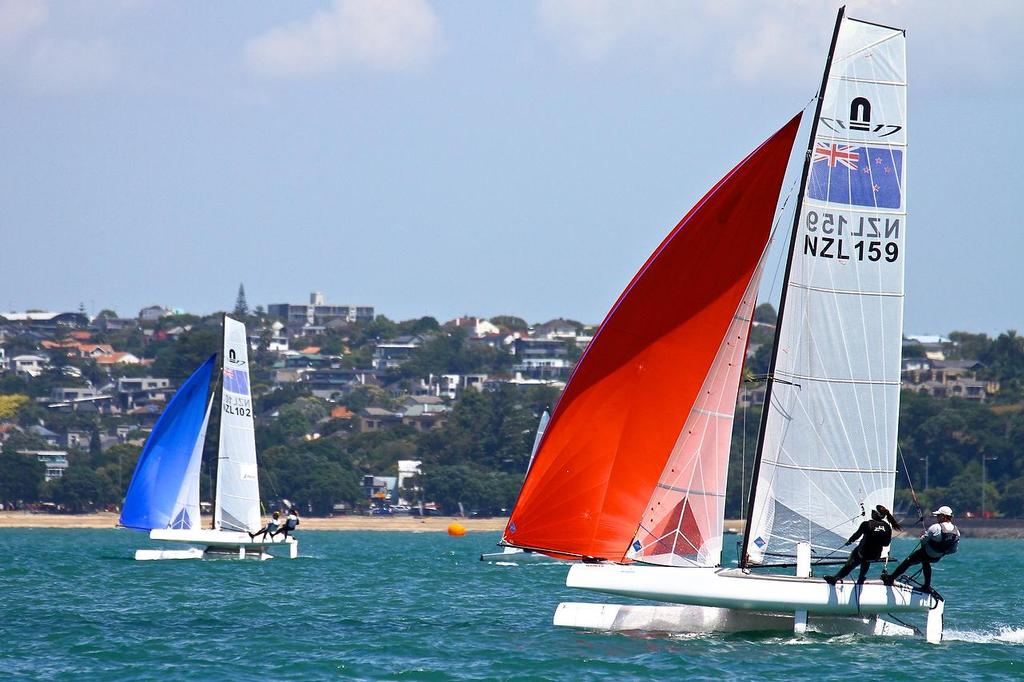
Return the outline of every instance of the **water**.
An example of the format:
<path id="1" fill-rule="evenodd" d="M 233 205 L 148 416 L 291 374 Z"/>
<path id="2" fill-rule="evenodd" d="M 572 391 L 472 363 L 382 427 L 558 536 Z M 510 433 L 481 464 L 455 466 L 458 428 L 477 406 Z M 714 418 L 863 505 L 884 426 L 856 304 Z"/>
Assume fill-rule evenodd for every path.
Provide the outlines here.
<path id="1" fill-rule="evenodd" d="M 946 641 L 937 648 L 918 639 L 812 635 L 802 638 L 776 634 L 645 636 L 580 632 L 553 628 L 551 618 L 558 601 L 602 601 L 601 597 L 564 588 L 564 565 L 493 566 L 478 562 L 478 553 L 491 550 L 498 535 L 474 533 L 459 539 L 436 533 L 300 532 L 302 556 L 294 561 L 132 561 L 134 548 L 145 545 L 144 537 L 124 530 L 0 530 L 0 677 L 19 679 L 59 678 L 188 680 L 221 677 L 236 679 L 477 679 L 686 678 L 834 679 L 854 675 L 890 679 L 993 679 L 1024 675 L 1024 608 L 1018 574 L 1024 545 L 1019 541 L 963 540 L 960 553 L 936 566 L 934 582 L 947 598 Z M 895 552 L 905 555 L 907 540 Z"/>

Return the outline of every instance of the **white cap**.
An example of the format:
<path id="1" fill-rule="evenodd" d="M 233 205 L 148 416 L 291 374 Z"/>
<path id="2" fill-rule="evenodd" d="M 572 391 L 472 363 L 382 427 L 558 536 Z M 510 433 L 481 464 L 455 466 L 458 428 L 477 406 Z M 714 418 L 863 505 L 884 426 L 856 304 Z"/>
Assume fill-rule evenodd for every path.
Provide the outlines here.
<path id="1" fill-rule="evenodd" d="M 948 506 L 943 505 L 933 512 L 934 515 L 943 515 L 951 517 L 953 516 L 953 510 Z"/>

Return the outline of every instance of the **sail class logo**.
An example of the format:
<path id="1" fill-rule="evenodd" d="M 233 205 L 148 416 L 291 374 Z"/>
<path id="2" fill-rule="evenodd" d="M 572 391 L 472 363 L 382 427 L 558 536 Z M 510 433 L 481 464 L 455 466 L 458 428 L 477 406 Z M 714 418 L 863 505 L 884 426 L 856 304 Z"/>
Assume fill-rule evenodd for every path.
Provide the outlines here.
<path id="1" fill-rule="evenodd" d="M 900 209 L 902 202 L 902 182 L 903 150 L 863 146 L 844 145 L 827 142 L 818 142 L 815 146 L 807 191 L 809 198 L 839 204 L 877 208 Z"/>
<path id="2" fill-rule="evenodd" d="M 234 393 L 249 396 L 248 372 L 243 371 L 239 371 L 228 368 L 223 368 L 224 386 L 224 390 Z"/>

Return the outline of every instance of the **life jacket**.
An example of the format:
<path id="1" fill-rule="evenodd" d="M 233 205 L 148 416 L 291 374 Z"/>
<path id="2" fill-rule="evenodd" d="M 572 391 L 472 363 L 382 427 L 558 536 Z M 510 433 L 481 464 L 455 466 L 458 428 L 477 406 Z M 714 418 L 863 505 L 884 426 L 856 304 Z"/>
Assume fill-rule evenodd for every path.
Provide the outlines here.
<path id="1" fill-rule="evenodd" d="M 941 556 L 957 553 L 960 537 L 959 533 L 954 530 L 953 532 L 942 532 L 939 538 L 930 538 L 928 541 L 928 547 Z"/>

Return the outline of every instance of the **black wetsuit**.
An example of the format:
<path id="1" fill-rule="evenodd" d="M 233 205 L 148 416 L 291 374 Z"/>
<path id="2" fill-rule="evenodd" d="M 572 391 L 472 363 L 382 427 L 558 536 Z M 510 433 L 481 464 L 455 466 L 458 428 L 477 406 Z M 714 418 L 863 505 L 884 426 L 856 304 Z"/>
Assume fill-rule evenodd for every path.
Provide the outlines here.
<path id="1" fill-rule="evenodd" d="M 297 517 L 293 515 L 289 515 L 283 524 L 279 528 L 277 531 L 271 534 L 271 538 L 275 537 L 279 534 L 283 534 L 286 540 L 289 536 L 289 533 L 295 530 L 299 522 Z"/>
<path id="2" fill-rule="evenodd" d="M 884 521 L 871 519 L 863 521 L 857 530 L 848 540 L 846 544 L 850 544 L 862 537 L 860 544 L 851 553 L 847 561 L 835 576 L 835 580 L 841 580 L 852 571 L 855 565 L 860 564 L 860 571 L 857 582 L 863 582 L 870 567 L 870 562 L 881 557 L 883 549 L 891 544 L 892 530 L 890 525 Z"/>

